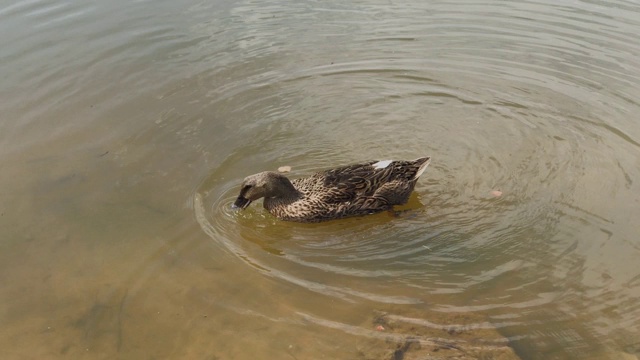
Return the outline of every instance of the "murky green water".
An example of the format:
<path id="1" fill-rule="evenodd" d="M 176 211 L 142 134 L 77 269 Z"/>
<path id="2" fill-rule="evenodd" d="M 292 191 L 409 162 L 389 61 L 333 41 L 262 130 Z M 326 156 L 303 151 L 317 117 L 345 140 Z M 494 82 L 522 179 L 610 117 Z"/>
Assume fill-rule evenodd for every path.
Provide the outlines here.
<path id="1" fill-rule="evenodd" d="M 34 0 L 0 4 L 0 316 L 0 356 L 4 359 L 62 358 L 335 359 L 463 358 L 582 359 L 637 359 L 640 355 L 640 224 L 640 39 L 640 5 L 631 1 L 462 1 L 396 2 L 166 1 L 110 2 Z M 278 222 L 257 204 L 238 214 L 229 208 L 244 176 L 290 164 L 293 178 L 334 166 L 370 159 L 413 158 L 429 155 L 433 160 L 400 217 L 383 214 L 313 225 Z M 498 199 L 489 193 L 497 188 L 504 193 Z"/>

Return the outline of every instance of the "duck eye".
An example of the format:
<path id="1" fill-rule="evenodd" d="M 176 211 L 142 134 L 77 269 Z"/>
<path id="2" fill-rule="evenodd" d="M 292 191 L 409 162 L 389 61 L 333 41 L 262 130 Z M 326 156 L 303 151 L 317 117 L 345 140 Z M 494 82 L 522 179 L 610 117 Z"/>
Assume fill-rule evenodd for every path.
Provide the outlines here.
<path id="1" fill-rule="evenodd" d="M 246 193 L 252 186 L 253 185 L 245 185 L 241 190 L 242 193 Z"/>

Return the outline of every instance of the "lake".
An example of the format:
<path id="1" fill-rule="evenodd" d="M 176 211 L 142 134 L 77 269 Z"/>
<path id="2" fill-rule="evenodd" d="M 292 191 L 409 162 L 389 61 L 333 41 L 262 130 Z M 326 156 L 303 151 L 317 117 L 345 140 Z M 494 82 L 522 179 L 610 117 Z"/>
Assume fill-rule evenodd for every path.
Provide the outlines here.
<path id="1" fill-rule="evenodd" d="M 487 1 L 465 0 L 417 1 L 129 1 L 25 0 L 0 3 L 0 324 L 0 356 L 4 359 L 447 359 L 640 359 L 640 36 L 640 4 L 636 1 Z M 289 165 L 292 179 L 337 166 L 368 160 L 413 159 L 424 156 L 433 157 L 408 204 L 390 212 L 312 225 L 278 221 L 256 202 L 243 212 L 230 209 L 244 176 Z"/>

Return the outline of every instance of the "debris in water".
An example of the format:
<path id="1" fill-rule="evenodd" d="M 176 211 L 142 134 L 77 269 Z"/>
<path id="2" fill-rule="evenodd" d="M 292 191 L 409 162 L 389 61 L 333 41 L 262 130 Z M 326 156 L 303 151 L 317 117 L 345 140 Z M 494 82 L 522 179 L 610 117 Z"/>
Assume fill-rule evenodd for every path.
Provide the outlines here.
<path id="1" fill-rule="evenodd" d="M 287 173 L 291 171 L 291 166 L 282 166 L 278 168 L 278 172 L 283 173 Z"/>
<path id="2" fill-rule="evenodd" d="M 489 192 L 491 193 L 490 194 L 495 197 L 499 197 L 503 194 L 501 190 L 493 190 Z"/>

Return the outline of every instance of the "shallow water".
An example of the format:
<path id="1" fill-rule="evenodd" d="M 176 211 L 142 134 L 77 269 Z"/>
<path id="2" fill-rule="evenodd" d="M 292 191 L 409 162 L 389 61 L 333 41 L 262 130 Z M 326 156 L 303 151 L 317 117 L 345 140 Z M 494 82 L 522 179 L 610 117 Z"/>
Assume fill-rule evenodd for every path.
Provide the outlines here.
<path id="1" fill-rule="evenodd" d="M 467 357 L 513 353 L 523 359 L 637 358 L 640 354 L 640 272 L 636 263 L 640 253 L 640 127 L 636 118 L 640 108 L 640 5 L 631 1 L 519 1 L 357 2 L 353 3 L 220 1 L 96 2 L 34 0 L 0 4 L 0 95 L 0 324 L 1 358 L 293 358 L 408 358 L 427 352 L 436 358 L 462 354 L 471 345 L 477 352 Z M 386 213 L 319 224 L 277 222 L 257 203 L 241 213 L 229 209 L 244 176 L 290 164 L 293 178 L 334 166 L 370 159 L 410 159 L 430 155 L 433 162 L 419 182 L 409 203 L 396 216 Z M 398 355 L 407 338 L 420 344 Z"/>

